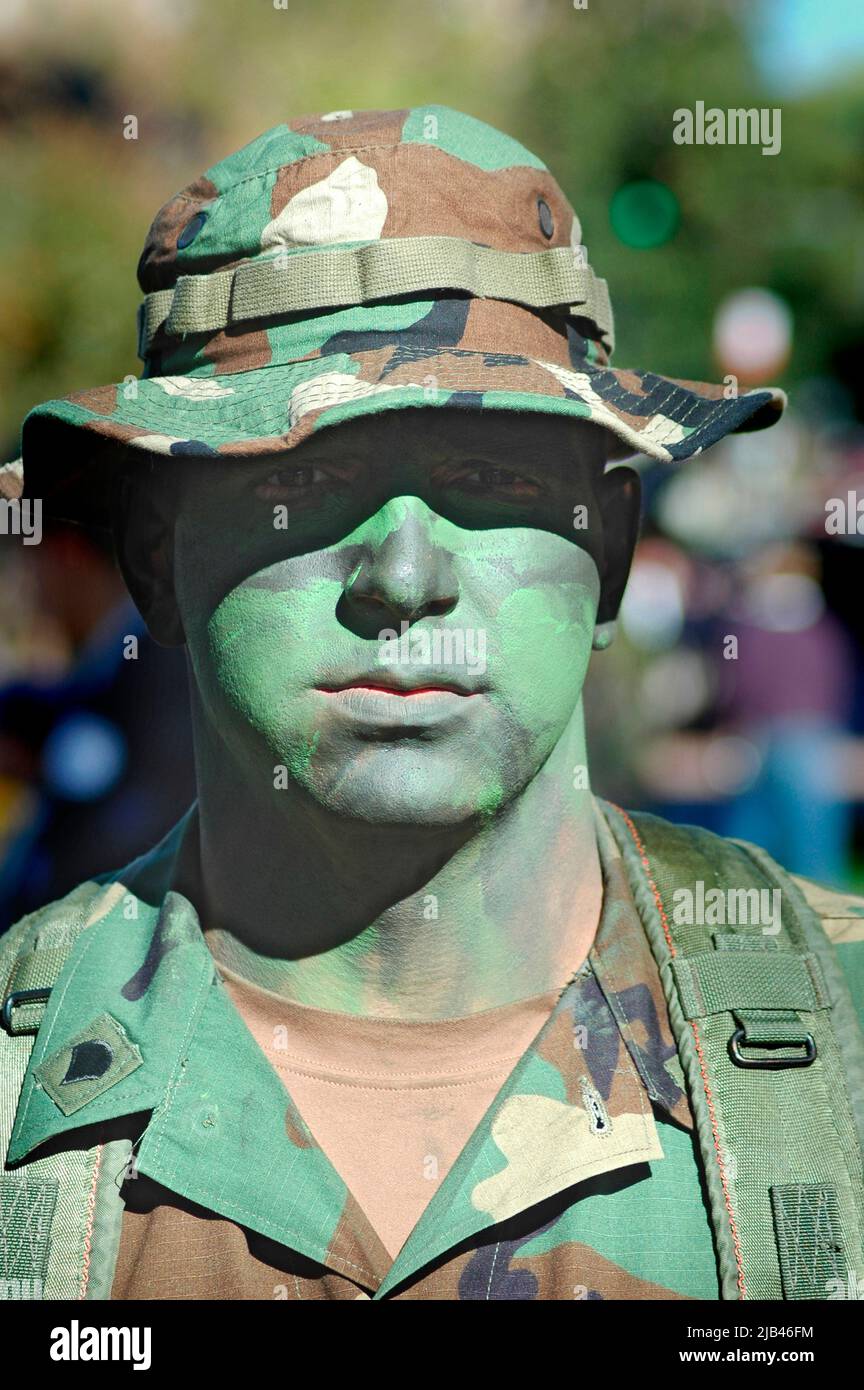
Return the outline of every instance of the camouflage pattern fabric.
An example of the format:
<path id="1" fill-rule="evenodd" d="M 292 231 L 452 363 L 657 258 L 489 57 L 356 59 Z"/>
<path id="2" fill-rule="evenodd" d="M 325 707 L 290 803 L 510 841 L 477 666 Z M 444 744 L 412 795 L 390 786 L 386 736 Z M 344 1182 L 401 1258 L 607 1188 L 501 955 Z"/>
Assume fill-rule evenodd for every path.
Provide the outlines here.
<path id="1" fill-rule="evenodd" d="M 131 1204 L 154 1200 L 152 1246 L 142 1244 L 136 1288 L 113 1297 L 138 1297 L 149 1266 L 156 1298 L 169 1254 L 175 1297 L 495 1299 L 716 1299 L 719 1295 L 712 1232 L 702 1196 L 698 1150 L 659 978 L 614 842 L 598 811 L 598 832 L 606 892 L 595 944 L 440 1185 L 394 1262 L 311 1132 L 275 1070 L 248 1031 L 215 968 L 192 903 L 178 888 L 184 856 L 193 854 L 198 815 L 194 806 L 160 846 L 102 886 L 93 883 L 93 922 L 79 938 L 54 989 L 28 1066 L 7 1161 L 25 1161 L 47 1141 L 76 1143 L 95 1126 L 114 1137 L 123 1125 L 137 1143 L 136 1173 L 125 1188 Z M 212 1273 L 207 1292 L 185 1293 L 181 1271 L 204 1261 Z M 65 899 L 50 914 L 62 922 Z"/>
<path id="2" fill-rule="evenodd" d="M 150 328 L 141 336 L 144 375 L 43 403 L 28 413 L 21 432 L 25 492 L 63 516 L 104 524 L 104 478 L 120 443 L 151 454 L 243 457 L 293 448 L 321 428 L 381 410 L 434 406 L 544 412 L 589 420 L 613 432 L 615 457 L 641 453 L 666 463 L 687 459 L 730 432 L 772 424 L 785 405 L 784 392 L 772 387 L 730 395 L 724 387 L 609 366 L 613 332 L 604 307 L 605 287 L 589 268 L 579 218 L 545 164 L 520 143 L 483 122 L 443 105 L 409 109 L 326 113 L 279 124 L 207 170 L 167 202 L 152 223 L 137 269 Z M 568 305 L 549 290 L 533 308 L 508 297 L 507 285 L 490 293 L 460 288 L 458 275 L 415 272 L 412 293 L 363 295 L 363 265 L 358 261 L 358 295 L 337 305 L 327 269 L 307 292 L 315 303 L 301 312 L 272 312 L 279 271 L 294 275 L 314 265 L 309 256 L 335 250 L 425 253 L 429 238 L 447 238 L 455 265 L 483 253 L 510 255 L 522 267 L 539 267 L 546 252 L 573 266 L 595 288 Z M 171 308 L 181 293 L 193 308 L 177 330 Z M 211 321 L 213 297 L 225 299 L 219 327 L 194 329 Z M 250 308 L 238 310 L 243 272 L 253 285 Z M 17 472 L 5 486 L 21 485 Z"/>

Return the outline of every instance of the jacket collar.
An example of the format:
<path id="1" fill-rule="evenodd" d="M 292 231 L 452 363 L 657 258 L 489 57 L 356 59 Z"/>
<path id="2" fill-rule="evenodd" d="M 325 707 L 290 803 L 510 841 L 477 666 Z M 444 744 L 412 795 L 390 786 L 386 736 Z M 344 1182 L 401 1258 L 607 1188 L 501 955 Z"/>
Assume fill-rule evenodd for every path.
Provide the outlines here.
<path id="1" fill-rule="evenodd" d="M 164 1094 L 189 1016 L 189 1003 L 214 976 L 215 968 L 190 901 L 170 886 L 198 830 L 195 804 L 156 847 L 115 874 L 87 884 L 92 890 L 84 922 L 51 991 L 27 1065 L 6 1159 L 7 1164 L 20 1161 L 38 1145 L 73 1128 L 157 1107 Z M 40 920 L 39 939 L 74 931 L 81 914 L 81 888 L 51 906 Z"/>

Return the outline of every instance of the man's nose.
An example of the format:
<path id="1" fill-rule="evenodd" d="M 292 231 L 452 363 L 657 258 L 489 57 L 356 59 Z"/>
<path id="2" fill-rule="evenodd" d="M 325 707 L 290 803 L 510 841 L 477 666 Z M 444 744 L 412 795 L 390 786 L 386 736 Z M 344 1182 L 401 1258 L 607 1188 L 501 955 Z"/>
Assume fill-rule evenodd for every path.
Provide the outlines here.
<path id="1" fill-rule="evenodd" d="M 456 606 L 459 598 L 459 586 L 454 567 L 452 553 L 433 538 L 434 515 L 420 499 L 402 497 L 387 503 L 375 519 L 382 535 L 363 546 L 363 557 L 345 585 L 345 601 L 355 616 L 375 631 L 428 616 L 444 616 Z"/>

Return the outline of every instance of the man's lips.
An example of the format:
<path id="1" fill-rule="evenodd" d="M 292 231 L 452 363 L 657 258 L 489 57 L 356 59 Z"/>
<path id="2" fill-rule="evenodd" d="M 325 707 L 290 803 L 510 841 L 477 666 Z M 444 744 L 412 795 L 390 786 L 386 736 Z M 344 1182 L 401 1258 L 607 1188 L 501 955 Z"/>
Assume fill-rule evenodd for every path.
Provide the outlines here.
<path id="1" fill-rule="evenodd" d="M 448 693 L 464 697 L 481 693 L 485 687 L 473 688 L 454 679 L 374 674 L 360 675 L 342 680 L 321 682 L 315 688 L 329 695 L 350 690 L 376 692 L 389 696 L 405 698 L 422 695 Z"/>
<path id="2" fill-rule="evenodd" d="M 462 718 L 482 704 L 486 686 L 474 688 L 458 679 L 431 673 L 396 673 L 375 671 L 341 679 L 322 680 L 314 689 L 324 697 L 334 718 L 351 726 L 365 739 L 437 738 L 460 723 Z"/>
<path id="3" fill-rule="evenodd" d="M 318 686 L 324 693 L 333 694 L 348 690 L 380 692 L 385 695 L 400 698 L 407 698 L 429 694 L 449 693 L 467 698 L 478 692 L 463 690 L 451 685 L 437 684 L 430 684 L 407 687 L 396 687 L 365 681 L 353 681 L 337 686 Z"/>

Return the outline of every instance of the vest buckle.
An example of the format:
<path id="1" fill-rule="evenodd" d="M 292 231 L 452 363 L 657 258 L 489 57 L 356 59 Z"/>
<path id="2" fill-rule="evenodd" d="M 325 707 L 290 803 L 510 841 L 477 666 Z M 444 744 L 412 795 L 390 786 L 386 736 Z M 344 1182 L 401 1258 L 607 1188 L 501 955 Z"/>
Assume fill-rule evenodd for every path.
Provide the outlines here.
<path id="1" fill-rule="evenodd" d="M 738 1026 L 729 1042 L 728 1049 L 732 1060 L 737 1065 L 744 1068 L 773 1069 L 808 1066 L 815 1060 L 817 1053 L 816 1044 L 812 1034 L 808 1032 L 800 1043 L 790 1041 L 786 1039 L 751 1041 L 748 1046 L 770 1048 L 780 1046 L 802 1046 L 805 1050 L 804 1055 L 797 1057 L 767 1057 L 763 1059 L 743 1056 L 739 1046 L 746 1037 L 745 1029 Z"/>

